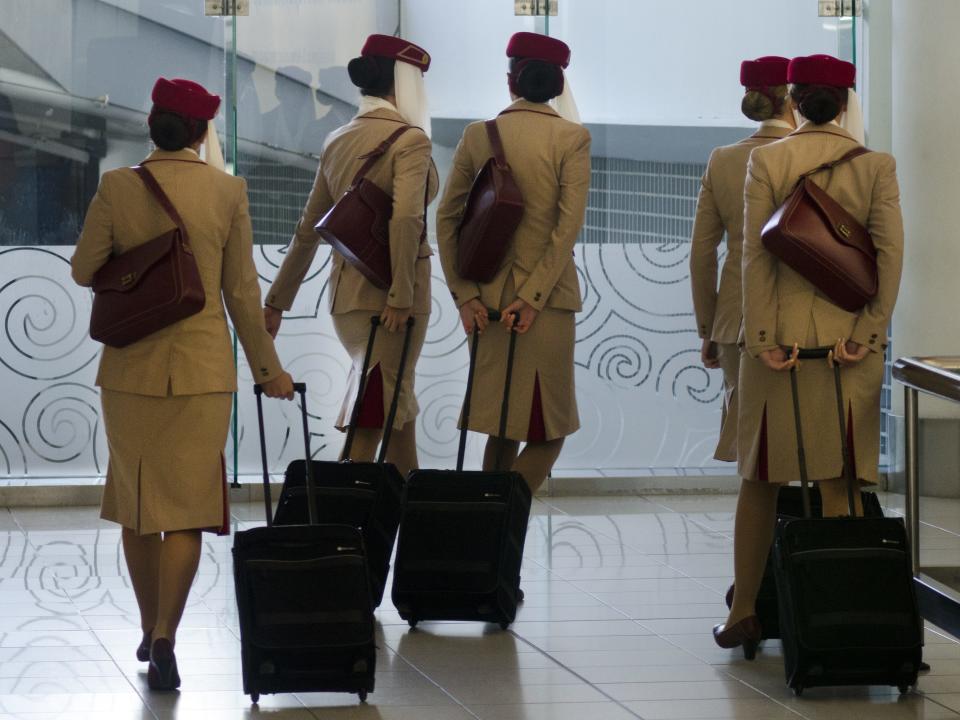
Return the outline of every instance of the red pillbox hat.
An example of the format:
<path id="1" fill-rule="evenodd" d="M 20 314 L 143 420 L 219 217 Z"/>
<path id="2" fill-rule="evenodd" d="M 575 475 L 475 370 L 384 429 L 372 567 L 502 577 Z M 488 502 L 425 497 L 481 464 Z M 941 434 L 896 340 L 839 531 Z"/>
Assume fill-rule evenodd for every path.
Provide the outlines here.
<path id="1" fill-rule="evenodd" d="M 752 60 L 746 60 L 741 63 L 740 74 L 740 84 L 747 88 L 757 88 L 781 86 L 787 84 L 787 72 L 790 61 L 786 57 L 774 56 L 765 56 Z"/>
<path id="2" fill-rule="evenodd" d="M 155 108 L 170 111 L 191 118 L 203 120 L 210 120 L 214 118 L 222 99 L 217 95 L 211 94 L 201 85 L 192 81 L 180 78 L 169 80 L 161 77 L 156 81 L 152 93 L 152 100 Z"/>
<path id="3" fill-rule="evenodd" d="M 539 60 L 565 68 L 570 64 L 571 52 L 569 46 L 560 40 L 536 33 L 526 32 L 517 32 L 510 38 L 506 51 L 507 57 L 511 58 L 534 59 Z"/>
<path id="4" fill-rule="evenodd" d="M 428 52 L 421 47 L 398 37 L 379 34 L 373 34 L 368 37 L 361 51 L 361 56 L 377 56 L 389 58 L 405 62 L 414 66 L 425 72 L 429 69 L 431 58 Z"/>
<path id="5" fill-rule="evenodd" d="M 804 57 L 797 57 L 791 60 L 788 69 L 788 82 L 792 84 L 806 84 L 825 85 L 843 88 L 850 88 L 854 86 L 856 75 L 856 68 L 853 64 L 828 55 L 813 55 Z"/>

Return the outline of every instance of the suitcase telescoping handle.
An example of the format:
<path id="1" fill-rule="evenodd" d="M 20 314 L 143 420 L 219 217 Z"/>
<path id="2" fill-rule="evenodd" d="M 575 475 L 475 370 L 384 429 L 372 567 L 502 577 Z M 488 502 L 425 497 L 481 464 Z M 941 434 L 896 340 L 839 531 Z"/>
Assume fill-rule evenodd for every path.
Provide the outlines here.
<path id="1" fill-rule="evenodd" d="M 467 383 L 463 407 L 456 469 L 459 473 L 463 468 L 468 427 L 476 365 L 476 359 L 479 340 L 479 328 L 475 325 L 472 337 Z M 517 335 L 515 328 L 518 316 L 514 315 L 510 330 L 510 335 L 504 391 L 502 402 L 498 435 L 498 439 L 502 441 L 506 434 L 506 428 L 509 405 L 509 398 Z M 488 318 L 490 322 L 499 322 L 501 318 L 499 310 L 488 310 Z M 499 446 L 494 470 L 499 470 L 502 462 L 503 442 Z"/>
<path id="2" fill-rule="evenodd" d="M 353 442 L 358 423 L 375 339 L 381 320 L 379 316 L 370 316 L 371 327 L 358 384 L 357 394 L 354 404 L 342 454 L 343 460 L 349 460 Z M 394 390 L 380 445 L 380 450 L 376 462 L 383 463 L 388 449 L 398 408 L 400 393 L 407 360 L 412 331 L 415 324 L 414 316 L 410 316 L 406 321 L 406 327 Z"/>
<path id="3" fill-rule="evenodd" d="M 300 395 L 300 405 L 303 430 L 306 474 L 305 482 L 307 501 L 309 524 L 313 525 L 317 523 L 314 495 L 314 485 L 306 400 L 306 383 L 299 382 L 294 384 L 294 391 Z M 261 385 L 255 384 L 254 389 L 257 405 L 260 444 L 264 489 L 264 500 L 267 525 L 272 527 L 272 502 L 266 449 L 265 428 L 262 406 L 262 398 L 263 390 Z"/>
<path id="4" fill-rule="evenodd" d="M 841 440 L 843 476 L 847 484 L 848 507 L 851 518 L 856 515 L 855 505 L 856 479 L 853 475 L 853 465 L 851 461 L 847 437 L 846 421 L 839 363 L 834 362 L 833 367 L 835 391 Z M 809 519 L 812 515 L 810 506 L 809 483 L 802 429 L 796 368 L 790 367 L 790 378 L 797 443 L 804 517 Z M 833 348 L 815 348 L 811 349 L 801 349 L 798 354 L 798 359 L 826 359 Z"/>

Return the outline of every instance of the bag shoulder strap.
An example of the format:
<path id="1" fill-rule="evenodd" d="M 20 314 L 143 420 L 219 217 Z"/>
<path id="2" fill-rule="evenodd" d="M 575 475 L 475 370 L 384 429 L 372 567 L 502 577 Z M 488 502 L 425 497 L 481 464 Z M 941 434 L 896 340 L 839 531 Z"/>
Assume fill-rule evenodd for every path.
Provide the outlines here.
<path id="1" fill-rule="evenodd" d="M 509 167 L 507 163 L 501 137 L 497 125 L 495 117 L 494 119 L 488 120 L 484 123 L 493 154 L 494 159 L 498 167 L 505 170 Z"/>
<path id="2" fill-rule="evenodd" d="M 365 160 L 351 182 L 350 189 L 354 189 L 365 176 L 377 161 L 383 156 L 402 134 L 414 126 L 409 125 L 404 125 L 392 133 L 373 150 L 358 157 L 358 159 Z"/>
<path id="3" fill-rule="evenodd" d="M 184 241 L 189 245 L 189 238 L 183 220 L 162 188 L 152 173 L 144 165 L 136 165 L 131 168 L 140 178 L 163 209 L 172 220 L 180 231 Z"/>
<path id="4" fill-rule="evenodd" d="M 834 161 L 822 164 L 800 175 L 800 181 L 814 174 L 822 171 L 831 169 L 841 164 L 851 160 L 857 157 L 871 152 L 872 151 L 864 146 L 858 146 Z"/>

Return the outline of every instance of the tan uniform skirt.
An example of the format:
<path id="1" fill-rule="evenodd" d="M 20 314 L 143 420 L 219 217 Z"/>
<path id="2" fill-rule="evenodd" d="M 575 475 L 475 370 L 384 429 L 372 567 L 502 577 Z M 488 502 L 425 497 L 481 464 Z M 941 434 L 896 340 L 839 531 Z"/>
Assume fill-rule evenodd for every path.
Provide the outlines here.
<path id="1" fill-rule="evenodd" d="M 528 332 L 517 337 L 509 399 L 506 438 L 522 442 L 537 439 L 548 441 L 574 434 L 580 426 L 575 390 L 574 366 L 575 312 L 546 307 L 540 312 Z M 500 418 L 506 373 L 510 333 L 502 323 L 491 323 L 480 338 L 468 427 L 472 431 L 495 436 L 499 435 Z M 530 431 L 541 424 L 534 418 L 534 402 L 537 388 L 542 416 L 543 438 L 532 437 Z M 501 307 L 505 307 L 515 299 L 514 283 L 508 279 L 501 300 Z"/>
<path id="2" fill-rule="evenodd" d="M 724 400 L 720 434 L 715 452 L 714 458 L 721 461 L 735 461 L 737 457 L 737 435 L 738 409 L 737 386 L 739 381 L 740 351 L 736 344 L 718 343 L 717 347 L 718 359 L 723 373 L 724 383 Z"/>
<path id="3" fill-rule="evenodd" d="M 405 329 L 392 333 L 381 327 L 377 332 L 369 366 L 360 427 L 373 426 L 382 427 L 388 415 L 397 379 Z M 350 356 L 352 362 L 345 395 L 336 424 L 337 429 L 344 430 L 350 425 L 360 375 L 371 329 L 371 316 L 378 314 L 367 309 L 332 315 L 334 328 L 342 344 Z M 415 419 L 419 412 L 414 386 L 416 365 L 423 347 L 429 323 L 429 314 L 413 314 L 415 322 L 412 330 L 394 429 L 400 429 L 408 422 Z M 370 416 L 371 405 L 376 405 L 374 414 L 380 421 L 372 424 L 364 420 Z M 373 397 L 369 392 L 375 392 L 378 387 L 382 388 L 379 397 Z M 380 379 L 376 382 L 369 382 L 374 375 Z"/>
<path id="4" fill-rule="evenodd" d="M 232 394 L 226 393 L 157 397 L 102 389 L 101 396 L 109 454 L 109 463 L 100 516 L 143 534 L 189 529 L 222 530 L 227 516 L 226 478 L 223 452 L 228 434 L 232 405 Z"/>
<path id="5" fill-rule="evenodd" d="M 789 372 L 772 371 L 747 353 L 742 353 L 739 394 L 739 473 L 743 478 L 782 484 L 800 480 L 795 426 Z M 823 359 L 802 361 L 797 377 L 803 436 L 809 479 L 813 481 L 834 479 L 842 476 L 843 457 L 833 371 Z M 856 365 L 841 369 L 841 381 L 847 419 L 847 434 L 854 460 L 856 475 L 863 484 L 875 484 L 878 480 L 880 405 L 884 358 L 882 353 L 871 352 Z"/>

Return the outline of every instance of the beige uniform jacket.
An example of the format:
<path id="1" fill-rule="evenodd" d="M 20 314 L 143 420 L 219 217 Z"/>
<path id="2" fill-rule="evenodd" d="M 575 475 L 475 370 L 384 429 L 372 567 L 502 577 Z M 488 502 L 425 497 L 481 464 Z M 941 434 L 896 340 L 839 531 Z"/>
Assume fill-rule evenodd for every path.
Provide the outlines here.
<path id="1" fill-rule="evenodd" d="M 412 128 L 400 136 L 365 177 L 393 198 L 393 212 L 389 225 L 392 284 L 388 290 L 377 288 L 338 253 L 334 252 L 328 291 L 328 305 L 331 313 L 338 314 L 359 310 L 380 311 L 387 305 L 397 308 L 413 308 L 413 313 L 430 313 L 430 247 L 425 234 L 425 199 L 429 202 L 436 195 L 439 183 L 431 157 L 431 141 L 419 128 Z M 347 189 L 364 161 L 360 157 L 373 150 L 405 122 L 399 114 L 388 109 L 378 109 L 353 119 L 329 135 L 325 144 L 315 181 L 285 259 L 267 295 L 266 303 L 278 309 L 289 310 L 316 253 L 320 237 L 313 228 Z"/>
<path id="2" fill-rule="evenodd" d="M 260 302 L 261 296 L 252 253 L 252 232 L 245 181 L 208 166 L 189 148 L 177 152 L 155 151 L 144 161 L 183 219 L 205 290 L 206 303 L 202 311 L 123 348 L 104 347 L 96 383 L 106 389 L 153 396 L 180 395 L 236 391 L 237 383 L 232 340 L 226 320 L 224 302 L 257 382 L 273 379 L 283 371 L 271 338 L 266 331 Z M 175 225 L 133 170 L 126 168 L 105 172 L 90 206 L 71 262 L 73 279 L 82 286 L 90 286 L 96 271 L 114 254 L 121 254 L 171 229 Z"/>
<path id="3" fill-rule="evenodd" d="M 751 153 L 746 184 L 743 263 L 744 347 L 753 356 L 778 346 L 804 345 L 808 337 L 816 337 L 818 346 L 833 346 L 839 338 L 846 338 L 881 353 L 887 344 L 887 329 L 896 300 L 901 274 L 904 236 L 894 158 L 886 153 L 872 152 L 810 177 L 869 230 L 876 248 L 879 280 L 877 296 L 857 313 L 848 312 L 831 303 L 809 281 L 779 261 L 761 245 L 762 227 L 793 190 L 799 176 L 820 164 L 837 159 L 858 145 L 845 130 L 834 124 L 816 125 L 808 122 L 784 140 L 757 148 Z"/>
<path id="4" fill-rule="evenodd" d="M 749 158 L 753 149 L 785 137 L 792 131 L 788 128 L 765 125 L 751 136 L 731 145 L 716 148 L 711 154 L 701 185 L 693 229 L 690 258 L 690 270 L 694 309 L 699 337 L 723 344 L 737 343 L 742 317 L 741 263 L 742 259 L 744 186 Z M 726 233 L 727 254 L 724 260 L 718 288 L 718 249 Z"/>
<path id="5" fill-rule="evenodd" d="M 456 272 L 457 231 L 467 197 L 476 175 L 493 153 L 483 122 L 474 122 L 467 127 L 455 152 L 453 165 L 437 214 L 437 233 L 443 270 L 454 300 L 458 306 L 477 296 L 487 307 L 500 309 L 502 291 L 511 272 L 518 296 L 538 310 L 548 307 L 574 311 L 581 310 L 581 295 L 573 257 L 573 249 L 585 216 L 590 178 L 590 135 L 586 128 L 563 119 L 546 104 L 532 103 L 520 98 L 507 109 L 520 111 L 500 115 L 497 121 L 507 161 L 524 198 L 524 214 L 508 250 L 501 269 L 492 281 L 481 285 L 460 277 Z"/>

